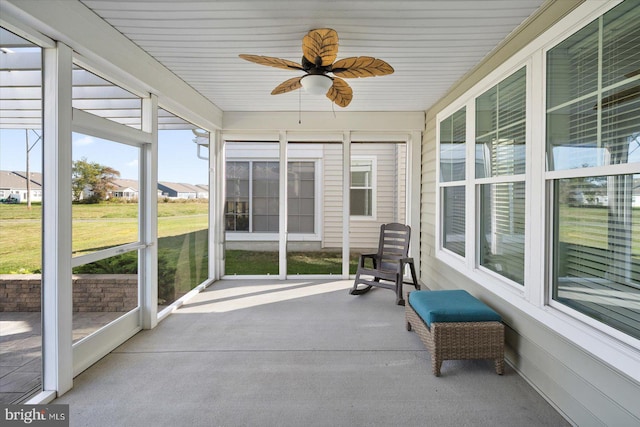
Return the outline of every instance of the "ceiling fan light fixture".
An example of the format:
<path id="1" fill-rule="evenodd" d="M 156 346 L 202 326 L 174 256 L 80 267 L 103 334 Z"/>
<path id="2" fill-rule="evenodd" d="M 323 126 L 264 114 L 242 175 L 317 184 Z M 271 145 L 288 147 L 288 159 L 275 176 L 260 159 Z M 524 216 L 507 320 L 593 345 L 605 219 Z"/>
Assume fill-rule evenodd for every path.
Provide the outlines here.
<path id="1" fill-rule="evenodd" d="M 325 95 L 333 83 L 332 79 L 326 75 L 318 74 L 310 74 L 303 77 L 300 82 L 305 91 L 313 95 Z"/>
<path id="2" fill-rule="evenodd" d="M 239 54 L 242 59 L 262 65 L 288 70 L 303 71 L 305 75 L 288 79 L 276 86 L 270 94 L 275 95 L 286 93 L 303 88 L 309 93 L 315 95 L 324 95 L 336 105 L 343 108 L 348 106 L 353 98 L 353 90 L 343 78 L 362 78 L 387 75 L 393 73 L 395 69 L 383 60 L 368 56 L 363 56 L 344 58 L 336 61 L 338 49 L 338 35 L 335 30 L 328 28 L 311 29 L 303 38 L 302 43 L 303 58 L 300 63 L 281 58 L 257 55 Z M 333 73 L 331 77 L 326 74 Z"/>

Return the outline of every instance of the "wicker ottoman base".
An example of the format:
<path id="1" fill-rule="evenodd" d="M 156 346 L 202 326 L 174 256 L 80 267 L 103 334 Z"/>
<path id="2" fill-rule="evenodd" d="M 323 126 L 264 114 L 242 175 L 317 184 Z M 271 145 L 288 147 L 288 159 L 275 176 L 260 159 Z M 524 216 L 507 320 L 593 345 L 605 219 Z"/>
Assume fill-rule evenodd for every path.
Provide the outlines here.
<path id="1" fill-rule="evenodd" d="M 405 308 L 407 331 L 415 330 L 431 355 L 432 371 L 435 376 L 439 376 L 443 360 L 470 359 L 494 359 L 496 372 L 502 376 L 504 369 L 504 325 L 500 322 L 495 321 L 487 322 L 442 322 L 432 323 L 430 329 L 407 301 Z"/>

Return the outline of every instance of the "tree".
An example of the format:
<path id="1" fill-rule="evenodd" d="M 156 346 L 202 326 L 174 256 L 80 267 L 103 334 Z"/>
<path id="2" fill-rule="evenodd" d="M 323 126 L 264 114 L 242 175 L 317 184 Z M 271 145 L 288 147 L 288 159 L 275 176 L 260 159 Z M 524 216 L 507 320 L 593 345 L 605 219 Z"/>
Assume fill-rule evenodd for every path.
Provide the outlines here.
<path id="1" fill-rule="evenodd" d="M 83 197 L 85 191 L 89 193 L 88 201 L 94 203 L 107 199 L 108 193 L 115 187 L 113 180 L 120 176 L 120 172 L 108 166 L 102 165 L 95 162 L 89 162 L 85 157 L 80 160 L 74 161 L 72 167 L 72 187 L 73 197 L 75 201 L 80 201 Z"/>

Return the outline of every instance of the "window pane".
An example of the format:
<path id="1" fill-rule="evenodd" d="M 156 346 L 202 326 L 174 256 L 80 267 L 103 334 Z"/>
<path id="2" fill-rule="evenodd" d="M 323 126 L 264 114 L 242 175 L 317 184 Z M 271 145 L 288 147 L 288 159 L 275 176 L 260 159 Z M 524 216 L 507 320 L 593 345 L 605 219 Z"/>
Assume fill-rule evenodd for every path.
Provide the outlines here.
<path id="1" fill-rule="evenodd" d="M 138 206 L 139 148 L 86 135 L 74 133 L 72 143 L 72 156 L 73 160 L 72 181 L 73 200 L 72 213 L 72 247 L 74 256 L 81 255 L 124 244 L 138 241 L 138 231 L 139 215 Z"/>
<path id="2" fill-rule="evenodd" d="M 598 84 L 598 24 L 597 19 L 549 51 L 547 55 L 547 108 L 553 108 L 587 95 L 596 93 Z"/>
<path id="3" fill-rule="evenodd" d="M 640 20 L 640 6 L 635 2 L 624 2 L 547 53 L 547 149 L 548 166 L 550 170 L 559 170 L 636 162 L 640 161 L 640 154 L 631 155 L 629 141 L 636 139 L 640 129 L 640 87 L 638 76 L 640 65 L 640 28 L 634 24 Z"/>
<path id="4" fill-rule="evenodd" d="M 81 339 L 125 314 L 138 306 L 138 251 L 132 251 L 126 253 L 79 266 L 73 269 L 73 341 L 75 342 Z"/>
<path id="5" fill-rule="evenodd" d="M 606 151 L 597 141 L 597 112 L 592 108 L 597 102 L 596 96 L 581 100 L 548 113 L 547 118 L 547 150 L 549 170 L 558 170 L 597 166 L 605 164 Z"/>
<path id="6" fill-rule="evenodd" d="M 466 139 L 466 109 L 463 108 L 441 122 L 440 127 L 440 169 L 441 181 L 445 182 L 463 180 L 465 179 L 465 167 L 466 155 L 465 151 Z"/>
<path id="7" fill-rule="evenodd" d="M 351 179 L 350 202 L 350 215 L 357 216 L 373 216 L 373 184 L 374 180 L 373 173 L 373 161 L 364 159 L 351 159 Z M 361 144 L 357 144 L 352 147 L 361 147 Z"/>
<path id="8" fill-rule="evenodd" d="M 208 261 L 209 201 L 208 197 L 209 165 L 207 160 L 198 156 L 198 145 L 208 145 L 209 135 L 185 120 L 163 109 L 159 109 L 158 156 L 158 172 L 159 188 L 163 194 L 158 200 L 158 304 L 162 306 L 170 304 L 206 280 L 209 276 Z M 241 203 L 240 199 L 235 205 L 237 210 Z"/>
<path id="9" fill-rule="evenodd" d="M 252 162 L 253 176 L 252 180 L 253 190 L 253 232 L 278 232 L 279 228 L 279 162 Z"/>
<path id="10" fill-rule="evenodd" d="M 481 211 L 480 226 L 480 265 L 489 269 L 520 284 L 524 284 L 524 240 L 525 218 L 525 182 L 512 182 L 508 183 L 485 184 L 480 186 L 480 207 Z"/>
<path id="11" fill-rule="evenodd" d="M 226 165 L 226 203 L 225 207 L 226 227 L 227 231 L 249 231 L 248 213 L 249 199 L 249 162 L 227 162 Z"/>
<path id="12" fill-rule="evenodd" d="M 638 147 L 640 139 L 640 79 L 612 90 L 603 93 L 602 124 L 602 145 L 606 150 L 606 164 L 618 164 L 640 162 L 640 151 Z M 619 95 L 626 94 L 623 98 Z"/>
<path id="13" fill-rule="evenodd" d="M 42 154 L 45 141 L 42 129 L 42 49 L 0 27 L 0 47 L 7 50 L 0 53 L 0 264 L 0 274 L 3 278 L 0 288 L 0 403 L 21 403 L 42 390 L 42 279 L 42 228 L 43 165 Z"/>
<path id="14" fill-rule="evenodd" d="M 465 256 L 465 186 L 458 186 L 454 187 L 443 187 L 443 202 L 442 200 L 443 209 L 442 216 L 443 220 L 442 243 L 443 247 L 461 256 Z"/>
<path id="15" fill-rule="evenodd" d="M 372 191 L 365 189 L 351 189 L 350 196 L 350 215 L 355 216 L 372 216 Z"/>
<path id="16" fill-rule="evenodd" d="M 561 179 L 554 182 L 554 200 L 557 207 L 557 216 L 554 239 L 553 299 L 634 337 L 640 337 L 640 174 Z"/>
<path id="17" fill-rule="evenodd" d="M 476 178 L 521 174 L 525 173 L 526 113 L 526 69 L 522 68 L 518 71 L 476 99 Z"/>
<path id="18" fill-rule="evenodd" d="M 289 162 L 288 167 L 288 229 L 289 233 L 314 233 L 315 175 L 315 162 Z"/>
<path id="19" fill-rule="evenodd" d="M 637 21 L 640 17 L 640 4 L 636 1 L 626 1 L 606 13 L 603 17 L 603 28 L 602 69 L 603 73 L 602 84 L 605 88 L 622 81 L 637 74 L 640 67 L 640 26 Z"/>
<path id="20" fill-rule="evenodd" d="M 353 160 L 351 166 L 351 187 L 371 187 L 373 182 L 373 162 L 370 160 Z"/>

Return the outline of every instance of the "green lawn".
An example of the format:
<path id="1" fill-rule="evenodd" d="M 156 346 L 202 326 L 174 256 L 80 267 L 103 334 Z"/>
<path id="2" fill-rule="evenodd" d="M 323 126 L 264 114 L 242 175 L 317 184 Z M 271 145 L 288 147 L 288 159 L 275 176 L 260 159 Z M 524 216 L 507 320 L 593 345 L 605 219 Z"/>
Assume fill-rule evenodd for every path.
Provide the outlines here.
<path id="1" fill-rule="evenodd" d="M 103 203 L 101 204 L 82 204 L 72 205 L 72 247 L 75 255 L 79 255 L 137 240 L 137 204 L 129 203 Z M 39 272 L 41 268 L 41 238 L 42 231 L 41 218 L 42 206 L 35 203 L 29 211 L 25 204 L 12 205 L 0 203 L 0 274 L 13 273 L 26 273 Z M 158 234 L 160 238 L 184 235 L 208 228 L 208 203 L 159 203 L 158 208 Z"/>
<path id="2" fill-rule="evenodd" d="M 275 275 L 279 274 L 279 257 L 277 251 L 226 250 L 225 255 L 225 273 L 229 275 L 261 275 L 268 274 Z M 311 252 L 291 252 L 287 254 L 288 275 L 302 274 L 342 274 L 342 253 L 335 251 L 313 251 Z M 350 256 L 349 269 L 351 274 L 355 274 L 359 255 L 353 252 Z"/>
<path id="3" fill-rule="evenodd" d="M 76 254 L 87 253 L 137 240 L 137 203 L 103 203 L 99 204 L 79 204 L 73 206 L 73 249 Z M 41 222 L 42 208 L 40 204 L 34 204 L 30 210 L 23 204 L 14 205 L 0 204 L 0 273 L 24 273 L 39 272 L 41 268 Z M 201 253 L 206 233 L 200 232 L 208 228 L 207 203 L 158 203 L 158 217 L 159 252 L 165 251 L 170 258 L 179 257 L 181 252 L 189 248 L 200 253 L 197 257 L 188 261 L 190 274 L 196 276 L 193 280 L 199 279 L 207 265 L 194 264 Z M 559 241 L 566 243 L 584 245 L 607 249 L 608 217 L 607 208 L 586 208 L 562 206 L 560 212 L 563 226 Z M 226 255 L 226 274 L 278 274 L 278 252 L 238 251 L 227 250 Z M 288 274 L 341 274 L 341 259 L 339 253 L 321 251 L 317 252 L 293 252 L 288 254 Z M 633 211 L 632 244 L 634 256 L 640 257 L 640 209 L 636 207 Z M 349 270 L 354 273 L 358 254 L 352 254 Z M 188 270 L 181 267 L 182 275 Z"/>
<path id="4" fill-rule="evenodd" d="M 208 227 L 207 203 L 158 203 L 158 252 L 162 262 L 170 264 L 164 273 L 172 275 L 174 269 L 177 276 L 175 282 L 179 288 L 185 283 L 201 283 L 207 276 L 206 252 L 208 235 L 204 232 Z M 75 256 L 137 240 L 137 204 L 127 203 L 73 204 L 72 246 Z M 41 256 L 41 207 L 38 203 L 30 211 L 23 205 L 0 205 L 0 274 L 40 272 Z M 226 255 L 226 274 L 278 274 L 278 252 L 227 250 Z M 289 274 L 341 274 L 342 268 L 341 252 L 320 251 L 316 252 L 293 252 L 288 254 Z M 116 270 L 126 268 L 117 262 L 104 261 L 98 266 L 88 266 L 87 273 L 93 269 Z M 358 254 L 352 254 L 350 262 L 350 273 L 355 273 Z"/>

